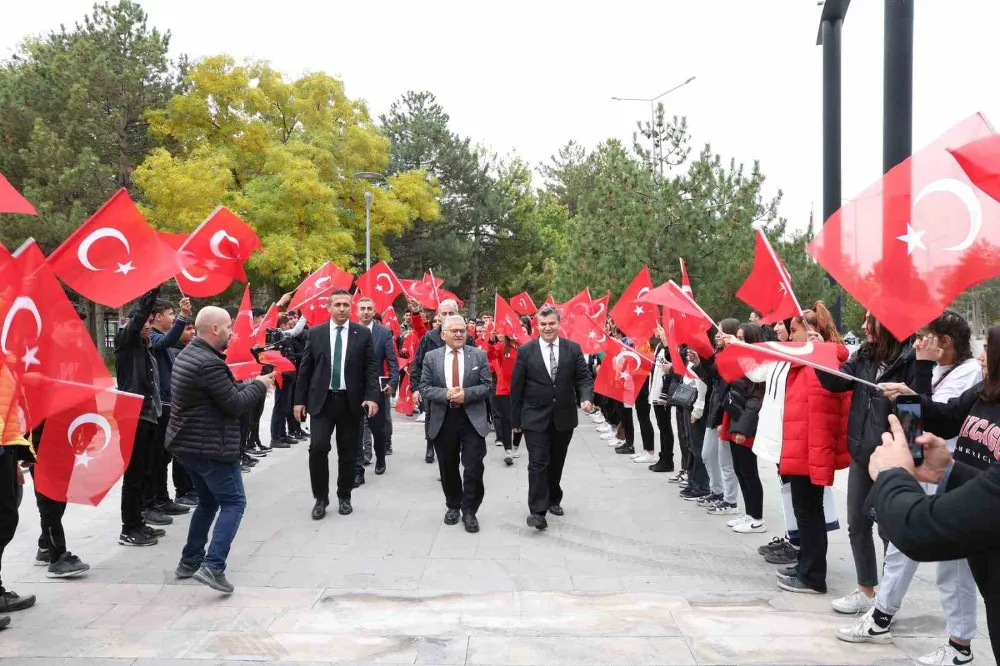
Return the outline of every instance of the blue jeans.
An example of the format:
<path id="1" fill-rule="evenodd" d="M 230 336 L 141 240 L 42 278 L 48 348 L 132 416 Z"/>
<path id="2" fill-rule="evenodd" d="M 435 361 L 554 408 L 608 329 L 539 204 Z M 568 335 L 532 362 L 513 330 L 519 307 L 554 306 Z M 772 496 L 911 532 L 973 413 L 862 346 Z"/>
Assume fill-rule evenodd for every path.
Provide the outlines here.
<path id="1" fill-rule="evenodd" d="M 237 532 L 246 506 L 246 498 L 239 462 L 222 462 L 200 457 L 183 456 L 180 461 L 190 475 L 199 500 L 192 516 L 187 541 L 181 556 L 182 563 L 194 566 L 202 565 L 215 572 L 224 572 L 228 555 Z M 207 552 L 205 548 L 208 541 L 208 533 L 218 511 L 218 517 Z"/>

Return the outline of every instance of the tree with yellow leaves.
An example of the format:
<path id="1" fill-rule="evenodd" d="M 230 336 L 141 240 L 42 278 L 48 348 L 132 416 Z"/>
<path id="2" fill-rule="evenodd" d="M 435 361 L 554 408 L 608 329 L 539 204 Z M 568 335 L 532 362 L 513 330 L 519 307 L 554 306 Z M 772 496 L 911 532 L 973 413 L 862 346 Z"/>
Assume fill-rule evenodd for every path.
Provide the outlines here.
<path id="1" fill-rule="evenodd" d="M 256 229 L 265 249 L 251 258 L 248 267 L 266 281 L 289 287 L 328 259 L 345 268 L 362 264 L 365 241 L 364 192 L 371 190 L 372 257 L 390 258 L 382 240 L 384 235 L 398 236 L 417 219 L 432 220 L 439 215 L 437 183 L 421 170 L 402 171 L 389 176 L 382 188 L 352 177 L 358 171 L 384 172 L 389 161 L 389 142 L 376 128 L 363 102 L 346 97 L 342 81 L 319 72 L 288 82 L 265 62 L 238 64 L 228 56 L 213 56 L 192 65 L 186 76 L 187 92 L 173 97 L 164 109 L 148 113 L 150 132 L 166 146 L 153 152 L 136 170 L 133 177 L 143 195 L 144 211 L 155 226 L 170 231 L 191 232 L 217 205 L 226 205 Z"/>

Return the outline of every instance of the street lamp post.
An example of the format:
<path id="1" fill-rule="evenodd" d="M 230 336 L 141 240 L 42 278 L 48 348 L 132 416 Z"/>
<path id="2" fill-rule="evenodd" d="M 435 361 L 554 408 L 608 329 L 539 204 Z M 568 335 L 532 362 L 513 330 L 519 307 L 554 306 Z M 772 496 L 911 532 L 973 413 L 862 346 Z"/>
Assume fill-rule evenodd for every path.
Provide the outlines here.
<path id="1" fill-rule="evenodd" d="M 651 137 L 654 141 L 653 149 L 654 158 L 656 158 L 656 142 L 652 135 L 655 124 L 655 103 L 660 99 L 684 86 L 688 85 L 695 80 L 696 76 L 691 76 L 685 81 L 677 85 L 663 93 L 652 98 L 636 98 L 612 97 L 611 99 L 615 101 L 622 101 L 645 102 L 650 104 L 651 116 L 651 120 L 650 129 Z M 661 141 L 659 157 L 661 179 L 663 176 L 663 166 L 662 162 L 663 156 Z"/>
<path id="2" fill-rule="evenodd" d="M 373 197 L 371 191 L 364 192 L 366 220 L 366 271 L 370 269 L 371 263 L 371 228 L 370 217 L 371 205 Z M 363 180 L 367 180 L 373 183 L 385 182 L 385 178 L 382 174 L 374 172 L 359 172 L 354 174 L 354 179 Z"/>

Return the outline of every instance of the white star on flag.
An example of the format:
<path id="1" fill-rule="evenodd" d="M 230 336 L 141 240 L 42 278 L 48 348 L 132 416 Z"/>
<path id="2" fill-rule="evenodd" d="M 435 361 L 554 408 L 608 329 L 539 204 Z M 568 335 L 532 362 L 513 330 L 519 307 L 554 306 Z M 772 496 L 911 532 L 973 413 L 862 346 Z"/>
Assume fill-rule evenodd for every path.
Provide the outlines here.
<path id="1" fill-rule="evenodd" d="M 31 365 L 40 365 L 40 361 L 37 359 L 38 347 L 27 347 L 22 358 L 23 364 L 24 362 L 25 371 L 27 371 Z"/>
<path id="2" fill-rule="evenodd" d="M 384 288 L 379 284 L 377 284 L 375 288 L 377 292 L 384 292 Z"/>
<path id="3" fill-rule="evenodd" d="M 641 315 L 645 313 L 645 311 L 642 305 L 637 305 L 633 313 L 637 316 Z"/>
<path id="4" fill-rule="evenodd" d="M 118 262 L 118 268 L 114 273 L 120 273 L 127 276 L 128 272 L 135 270 L 135 268 L 130 260 L 123 264 Z"/>
<path id="5" fill-rule="evenodd" d="M 632 377 L 630 373 L 626 371 L 622 371 L 620 374 L 620 378 L 625 381 L 628 381 L 632 379 Z"/>
<path id="6" fill-rule="evenodd" d="M 912 254 L 916 248 L 927 250 L 922 238 L 925 235 L 926 231 L 916 231 L 909 222 L 907 224 L 907 232 L 905 235 L 897 237 L 897 240 L 907 243 L 907 248 L 908 256 Z"/>
<path id="7" fill-rule="evenodd" d="M 201 263 L 201 264 L 205 269 L 210 271 L 215 270 L 219 268 L 219 263 L 212 259 L 208 259 Z"/>
<path id="8" fill-rule="evenodd" d="M 76 458 L 74 467 L 81 466 L 88 467 L 88 463 L 95 457 L 89 455 L 85 450 L 84 452 L 79 454 L 75 454 L 75 458 Z"/>

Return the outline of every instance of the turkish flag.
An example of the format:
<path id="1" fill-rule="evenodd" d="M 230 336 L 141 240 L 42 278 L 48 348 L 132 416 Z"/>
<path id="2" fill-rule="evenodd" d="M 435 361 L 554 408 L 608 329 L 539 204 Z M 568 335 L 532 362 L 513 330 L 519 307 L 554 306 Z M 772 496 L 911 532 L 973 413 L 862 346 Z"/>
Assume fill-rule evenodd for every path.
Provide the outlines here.
<path id="1" fill-rule="evenodd" d="M 390 306 L 382 312 L 382 325 L 389 329 L 393 335 L 393 342 L 401 334 L 401 325 L 395 311 L 394 307 Z"/>
<path id="2" fill-rule="evenodd" d="M 252 304 L 249 283 L 245 288 L 238 314 L 233 322 L 233 331 L 226 352 L 226 363 L 240 363 L 254 360 L 251 352 L 251 348 L 255 342 L 255 337 L 252 310 Z"/>
<path id="3" fill-rule="evenodd" d="M 681 289 L 693 299 L 694 295 L 687 269 L 685 260 L 683 258 L 679 258 L 681 273 Z"/>
<path id="4" fill-rule="evenodd" d="M 0 348 L 6 357 L 15 357 L 16 362 L 8 362 L 7 367 L 21 380 L 26 400 L 26 410 L 30 415 L 30 426 L 35 427 L 55 410 L 63 408 L 82 399 L 67 389 L 63 396 L 51 390 L 50 381 L 59 381 L 106 388 L 113 386 L 114 381 L 82 321 L 57 280 L 40 249 L 33 240 L 29 240 L 14 253 L 13 257 L 22 280 L 14 289 L 15 295 L 5 312 L 0 337 Z"/>
<path id="5" fill-rule="evenodd" d="M 163 241 L 158 233 L 148 224 L 134 204 L 125 189 L 121 189 L 90 218 L 67 238 L 49 257 L 48 261 L 56 275 L 73 290 L 91 300 L 113 308 L 118 308 L 164 282 L 192 263 L 192 259 L 180 254 Z"/>
<path id="6" fill-rule="evenodd" d="M 652 369 L 652 360 L 613 338 L 609 338 L 606 354 L 595 379 L 594 390 L 598 393 L 628 405 L 634 405 L 643 384 L 647 379 Z"/>
<path id="7" fill-rule="evenodd" d="M 357 310 L 357 306 L 363 295 L 360 290 L 356 290 L 352 295 L 351 300 L 351 306 L 349 314 L 349 320 L 355 323 L 359 323 L 360 319 Z"/>
<path id="8" fill-rule="evenodd" d="M 608 313 L 608 309 L 610 298 L 610 290 L 604 296 L 598 299 L 591 301 L 588 316 L 594 321 L 600 325 L 604 325 Z"/>
<path id="9" fill-rule="evenodd" d="M 261 247 L 261 243 L 253 228 L 226 208 L 220 206 L 197 228 L 190 235 L 161 233 L 165 241 L 182 255 L 191 259 L 192 263 L 175 276 L 180 290 L 184 295 L 203 298 L 217 295 L 229 287 L 233 280 L 247 281 L 244 264 L 253 251 Z"/>
<path id="10" fill-rule="evenodd" d="M 295 293 L 286 309 L 291 310 L 314 311 L 318 308 L 304 308 L 308 304 L 313 304 L 314 299 L 322 299 L 336 289 L 349 290 L 353 282 L 353 276 L 339 268 L 331 262 L 326 262 L 321 267 L 304 279 L 296 289 Z M 320 304 L 323 313 L 327 312 L 326 302 Z M 315 325 L 313 319 L 309 317 L 309 324 Z"/>
<path id="11" fill-rule="evenodd" d="M 409 373 L 404 373 L 399 386 L 399 393 L 394 410 L 404 415 L 411 416 L 414 410 L 414 405 L 412 399 L 412 392 L 410 384 L 410 378 Z"/>
<path id="12" fill-rule="evenodd" d="M 593 355 L 607 350 L 609 337 L 603 328 L 589 318 L 585 317 L 579 317 L 574 320 L 574 325 L 568 336 L 570 340 L 574 341 L 580 345 L 583 353 Z"/>
<path id="13" fill-rule="evenodd" d="M 266 342 L 266 330 L 276 328 L 279 315 L 279 309 L 276 303 L 272 303 L 266 312 L 261 322 L 257 327 L 254 334 L 254 344 L 263 346 Z"/>
<path id="14" fill-rule="evenodd" d="M 685 311 L 674 310 L 669 308 L 664 308 L 663 321 L 664 330 L 671 335 L 671 330 L 667 323 L 672 324 L 677 346 L 685 344 L 695 351 L 703 358 L 708 358 L 714 355 L 714 344 L 708 334 L 715 324 L 686 291 L 671 280 L 666 283 L 661 288 L 669 291 L 672 296 L 685 302 L 697 311 L 698 315 L 692 315 Z"/>
<path id="15" fill-rule="evenodd" d="M 173 276 L 182 295 L 202 298 L 216 295 L 226 290 L 232 283 L 234 278 L 232 274 L 223 270 L 210 270 L 211 263 L 207 266 L 196 261 L 194 263 Z M 169 246 L 179 253 L 187 240 L 189 235 L 182 233 L 158 232 L 161 239 Z"/>
<path id="16" fill-rule="evenodd" d="M 30 215 L 38 215 L 33 206 L 19 193 L 14 188 L 0 172 L 0 213 L 10 213 Z"/>
<path id="17" fill-rule="evenodd" d="M 676 319 L 681 315 L 672 310 L 665 308 L 663 311 L 662 324 L 665 334 L 667 350 L 675 372 L 689 378 L 695 378 L 694 374 L 687 366 L 687 360 L 680 352 L 680 342 L 678 341 Z"/>
<path id="18" fill-rule="evenodd" d="M 904 339 L 938 316 L 961 292 L 1000 273 L 1000 204 L 975 186 L 949 151 L 994 135 L 985 119 L 977 114 L 953 127 L 946 134 L 885 174 L 883 178 L 833 214 L 807 250 L 833 277 L 899 339 Z"/>
<path id="19" fill-rule="evenodd" d="M 790 276 L 768 241 L 762 229 L 757 229 L 754 263 L 751 273 L 735 295 L 760 313 L 760 322 L 766 324 L 800 316 L 801 310 L 792 290 Z"/>
<path id="20" fill-rule="evenodd" d="M 961 167 L 971 182 L 981 190 L 994 199 L 1000 201 L 1000 135 L 992 134 L 986 137 L 958 147 L 947 149 Z"/>
<path id="21" fill-rule="evenodd" d="M 527 291 L 525 291 L 511 297 L 510 304 L 517 313 L 524 316 L 530 316 L 536 313 L 537 309 Z"/>
<path id="22" fill-rule="evenodd" d="M 658 305 L 691 315 L 702 316 L 701 312 L 691 299 L 686 296 L 675 283 L 669 281 L 645 293 L 637 299 L 638 302 Z"/>
<path id="23" fill-rule="evenodd" d="M 436 309 L 438 305 L 436 294 L 437 292 L 436 285 L 428 279 L 426 273 L 423 280 L 399 280 L 401 286 L 407 296 L 414 299 L 420 303 L 423 308 L 430 310 Z"/>
<path id="24" fill-rule="evenodd" d="M 49 416 L 45 422 L 34 477 L 36 489 L 46 497 L 58 501 L 96 506 L 121 479 L 131 457 L 135 434 L 143 402 L 143 396 L 111 390 L 91 387 L 91 398 Z"/>
<path id="25" fill-rule="evenodd" d="M 412 329 L 404 338 L 398 354 L 398 365 L 401 370 L 412 363 L 415 357 L 416 351 L 419 344 L 420 338 Z"/>
<path id="26" fill-rule="evenodd" d="M 455 293 L 441 288 L 439 287 L 437 290 L 438 297 L 440 301 L 451 300 L 455 301 L 459 308 L 464 306 L 464 301 L 458 297 Z"/>
<path id="27" fill-rule="evenodd" d="M 382 312 L 393 303 L 396 298 L 402 294 L 402 288 L 399 281 L 393 271 L 383 260 L 371 267 L 367 272 L 357 279 L 357 287 L 363 295 L 371 298 L 374 302 L 376 312 Z"/>
<path id="28" fill-rule="evenodd" d="M 834 343 L 767 342 L 754 344 L 732 342 L 717 354 L 715 361 L 718 372 L 728 382 L 736 381 L 762 366 L 779 362 L 785 362 L 817 368 L 838 371 L 841 361 L 842 346 Z"/>
<path id="29" fill-rule="evenodd" d="M 641 303 L 637 300 L 652 290 L 653 285 L 648 267 L 644 266 L 624 291 L 612 309 L 610 314 L 617 327 L 630 337 L 636 340 L 649 340 L 656 332 L 657 316 L 656 307 L 647 303 Z"/>
<path id="30" fill-rule="evenodd" d="M 530 341 L 531 337 L 525 335 L 518 315 L 514 308 L 509 304 L 497 293 L 495 296 L 494 331 L 499 335 L 503 335 L 516 340 L 520 343 L 524 343 Z"/>

